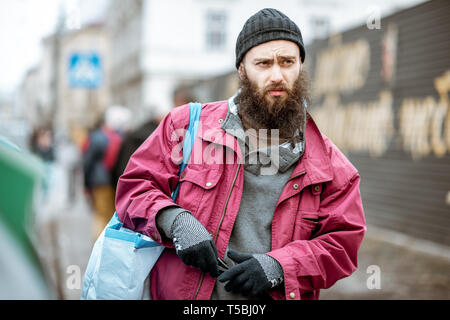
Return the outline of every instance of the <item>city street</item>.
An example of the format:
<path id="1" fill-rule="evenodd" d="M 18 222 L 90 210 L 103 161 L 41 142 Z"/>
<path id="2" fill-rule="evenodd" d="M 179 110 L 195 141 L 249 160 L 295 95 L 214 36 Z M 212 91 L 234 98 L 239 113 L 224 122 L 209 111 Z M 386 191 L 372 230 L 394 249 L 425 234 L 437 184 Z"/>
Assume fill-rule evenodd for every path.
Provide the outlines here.
<path id="1" fill-rule="evenodd" d="M 306 297 L 296 291 L 321 285 L 357 270 L 320 293 L 320 300 L 450 299 L 450 0 L 329 1 L 269 0 L 208 1 L 188 0 L 72 0 L 22 1 L 0 0 L 0 42 L 6 50 L 0 51 L 0 219 L 0 299 L 80 300 L 84 274 L 98 233 L 114 213 L 116 199 L 123 218 L 139 228 L 147 222 L 142 213 L 154 217 L 156 211 L 174 203 L 164 201 L 176 182 L 174 161 L 180 151 L 187 157 L 187 141 L 194 142 L 191 165 L 180 177 L 183 183 L 177 202 L 197 219 L 166 215 L 157 223 L 163 234 L 170 231 L 189 262 L 202 264 L 206 254 L 197 255 L 210 231 L 221 250 L 227 245 L 245 252 L 267 252 L 273 247 L 288 246 L 273 254 L 285 267 L 288 300 Z M 154 273 L 165 284 L 154 292 L 160 298 L 208 298 L 215 280 L 203 275 L 196 288 L 192 270 L 175 257 L 169 268 L 161 261 Z M 282 277 L 277 264 L 265 256 L 253 276 L 273 282 Z M 189 102 L 197 102 L 202 108 L 189 110 Z M 300 278 L 290 283 L 289 273 Z M 307 242 L 320 235 L 321 241 Z"/>

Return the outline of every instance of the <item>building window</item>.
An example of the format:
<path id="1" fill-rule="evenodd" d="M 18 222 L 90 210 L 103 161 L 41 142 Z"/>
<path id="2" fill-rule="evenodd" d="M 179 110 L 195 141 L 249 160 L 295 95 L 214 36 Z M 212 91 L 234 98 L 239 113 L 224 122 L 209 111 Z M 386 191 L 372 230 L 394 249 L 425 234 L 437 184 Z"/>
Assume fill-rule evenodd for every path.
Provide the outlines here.
<path id="1" fill-rule="evenodd" d="M 222 12 L 208 12 L 206 17 L 206 44 L 208 49 L 212 49 L 216 50 L 224 48 L 226 43 L 226 14 Z"/>

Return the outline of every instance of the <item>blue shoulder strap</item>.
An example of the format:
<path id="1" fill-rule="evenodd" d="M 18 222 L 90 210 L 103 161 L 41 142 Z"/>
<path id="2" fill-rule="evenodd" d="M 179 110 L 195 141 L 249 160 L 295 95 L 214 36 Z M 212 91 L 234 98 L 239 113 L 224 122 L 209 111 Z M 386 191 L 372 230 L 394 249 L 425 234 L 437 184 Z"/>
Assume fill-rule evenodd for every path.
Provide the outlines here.
<path id="1" fill-rule="evenodd" d="M 185 135 L 184 139 L 183 150 L 183 158 L 178 175 L 179 177 L 187 165 L 189 161 L 193 147 L 194 142 L 197 135 L 199 125 L 199 121 L 201 113 L 201 103 L 190 103 L 190 115 L 189 126 Z M 175 201 L 177 197 L 180 184 L 179 181 L 176 187 L 172 194 L 172 200 Z"/>

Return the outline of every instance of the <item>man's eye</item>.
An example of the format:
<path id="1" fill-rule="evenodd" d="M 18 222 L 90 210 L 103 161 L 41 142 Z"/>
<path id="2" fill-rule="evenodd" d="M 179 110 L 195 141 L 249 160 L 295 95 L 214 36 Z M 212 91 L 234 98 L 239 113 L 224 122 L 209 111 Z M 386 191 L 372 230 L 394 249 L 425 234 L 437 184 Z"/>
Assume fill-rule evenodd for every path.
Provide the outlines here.
<path id="1" fill-rule="evenodd" d="M 258 62 L 257 65 L 261 66 L 265 66 L 269 64 L 265 61 L 260 61 L 262 62 Z"/>
<path id="2" fill-rule="evenodd" d="M 292 60 L 286 60 L 282 63 L 285 65 L 289 65 L 294 63 L 294 61 Z"/>

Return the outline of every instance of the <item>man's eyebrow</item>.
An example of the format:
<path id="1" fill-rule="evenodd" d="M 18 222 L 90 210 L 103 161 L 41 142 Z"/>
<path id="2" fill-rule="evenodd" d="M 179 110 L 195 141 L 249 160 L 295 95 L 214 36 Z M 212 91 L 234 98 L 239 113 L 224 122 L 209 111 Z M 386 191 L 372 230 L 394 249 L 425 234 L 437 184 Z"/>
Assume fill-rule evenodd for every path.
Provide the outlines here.
<path id="1" fill-rule="evenodd" d="M 279 56 L 277 57 L 279 61 L 281 59 L 288 60 L 294 60 L 298 58 L 295 56 Z"/>
<path id="2" fill-rule="evenodd" d="M 296 56 L 284 55 L 279 55 L 281 56 L 277 56 L 277 60 L 294 60 L 298 58 Z M 264 57 L 254 58 L 254 62 L 258 62 L 265 61 L 265 62 L 269 61 L 273 61 L 274 59 L 271 57 L 264 58 L 266 57 Z"/>
<path id="3" fill-rule="evenodd" d="M 273 58 L 268 58 L 270 57 L 265 58 L 261 57 L 259 58 L 255 58 L 254 60 L 255 62 L 268 61 L 273 61 Z"/>

